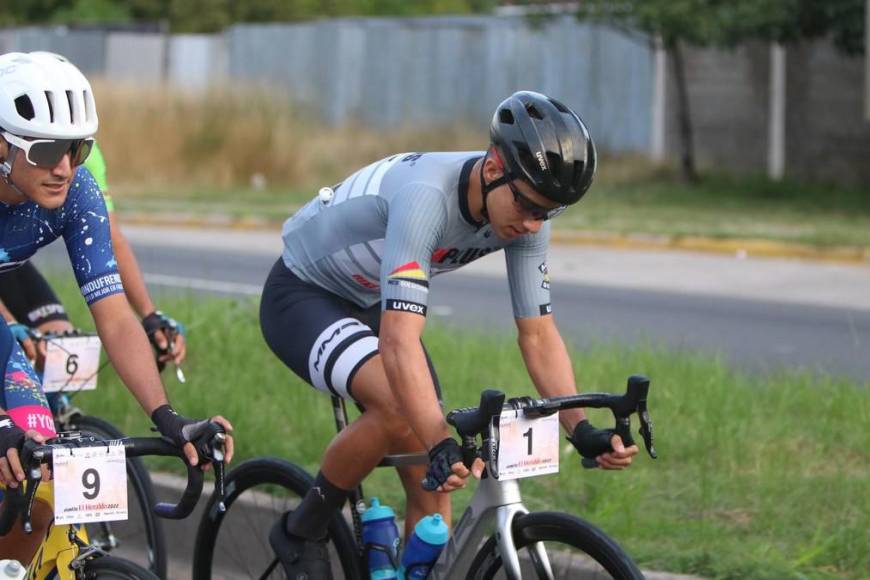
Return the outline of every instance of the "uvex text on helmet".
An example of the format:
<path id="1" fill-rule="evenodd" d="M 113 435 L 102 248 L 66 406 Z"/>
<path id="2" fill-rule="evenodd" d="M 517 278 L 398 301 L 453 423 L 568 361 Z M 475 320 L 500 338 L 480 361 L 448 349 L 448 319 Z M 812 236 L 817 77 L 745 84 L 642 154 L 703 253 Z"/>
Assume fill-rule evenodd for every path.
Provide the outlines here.
<path id="1" fill-rule="evenodd" d="M 555 202 L 565 205 L 576 203 L 591 185 L 596 167 L 596 154 L 593 142 L 585 125 L 578 115 L 559 101 L 536 92 L 522 91 L 515 93 L 501 103 L 494 113 L 490 129 L 491 141 L 497 148 L 512 177 L 525 179 L 540 194 Z"/>
<path id="2" fill-rule="evenodd" d="M 89 82 L 76 67 L 62 56 L 46 52 L 10 53 L 0 55 L 0 126 L 7 132 L 23 137 L 51 139 L 78 139 L 92 137 L 97 131 L 98 121 L 92 88 Z"/>

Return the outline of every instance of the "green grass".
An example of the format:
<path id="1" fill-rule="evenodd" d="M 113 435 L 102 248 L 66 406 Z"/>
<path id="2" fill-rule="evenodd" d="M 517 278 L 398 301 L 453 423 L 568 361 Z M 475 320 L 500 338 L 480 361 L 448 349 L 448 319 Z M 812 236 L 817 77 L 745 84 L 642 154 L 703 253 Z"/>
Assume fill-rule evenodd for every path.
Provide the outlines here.
<path id="1" fill-rule="evenodd" d="M 854 190 L 818 185 L 803 185 L 790 182 L 779 183 L 760 178 L 738 178 L 708 175 L 698 184 L 690 185 L 681 182 L 669 174 L 638 170 L 640 174 L 623 178 L 603 176 L 581 203 L 554 222 L 556 229 L 596 233 L 674 237 L 701 236 L 718 238 L 759 239 L 824 247 L 839 246 L 870 247 L 870 191 Z M 221 189 L 203 187 L 170 192 L 149 191 L 124 194 L 118 201 L 120 213 L 139 212 L 198 217 L 211 214 L 278 224 L 314 195 L 312 190 L 293 188 L 285 190 Z"/>
<path id="2" fill-rule="evenodd" d="M 737 373 L 717 361 L 686 353 L 669 353 L 652 346 L 628 350 L 608 344 L 572 353 L 582 390 L 621 391 L 629 374 L 642 372 L 652 378 L 650 406 L 660 458 L 654 461 L 642 454 L 627 473 L 583 471 L 574 452 L 565 452 L 560 475 L 526 480 L 522 491 L 530 509 L 558 509 L 581 515 L 615 536 L 645 568 L 697 574 L 717 578 L 861 578 L 870 567 L 867 515 L 870 511 L 870 455 L 870 404 L 867 387 L 832 378 L 793 373 L 762 377 Z M 179 410 L 194 417 L 222 412 L 236 427 L 237 461 L 260 455 L 279 456 L 297 462 L 313 472 L 334 430 L 328 399 L 292 375 L 268 350 L 260 335 L 255 302 L 166 296 L 160 299 L 161 307 L 189 325 L 189 361 L 185 367 L 189 383 L 181 386 L 166 372 L 171 398 Z M 533 394 L 513 339 L 447 330 L 430 324 L 425 339 L 438 368 L 448 408 L 475 403 L 482 388 L 499 387 L 510 395 Z M 110 369 L 101 375 L 98 391 L 81 395 L 77 402 L 91 413 L 110 419 L 130 434 L 144 434 L 148 421 Z M 365 488 L 401 511 L 402 492 L 394 472 L 381 469 L 368 478 Z M 74 288 L 61 286 L 76 320 L 88 321 Z M 471 491 L 454 493 L 455 512 L 467 505 Z M 592 422 L 606 424 L 607 418 L 596 412 Z"/>

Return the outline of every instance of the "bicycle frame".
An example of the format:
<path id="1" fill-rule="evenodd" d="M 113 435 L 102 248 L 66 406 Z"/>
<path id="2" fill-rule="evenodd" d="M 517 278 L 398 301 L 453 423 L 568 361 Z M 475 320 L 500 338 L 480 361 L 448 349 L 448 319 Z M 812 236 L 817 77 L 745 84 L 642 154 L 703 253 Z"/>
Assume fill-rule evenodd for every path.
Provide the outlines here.
<path id="1" fill-rule="evenodd" d="M 497 539 L 502 559 L 504 572 L 509 579 L 521 579 L 519 557 L 513 541 L 512 524 L 516 516 L 528 513 L 527 508 L 523 505 L 518 480 L 499 481 L 485 473 L 478 486 L 470 503 L 454 527 L 449 540 L 432 569 L 428 577 L 433 580 L 465 577 L 472 562 L 484 540 L 494 532 Z M 549 560 L 542 544 L 538 543 L 530 547 L 532 557 L 545 569 L 550 570 Z"/>

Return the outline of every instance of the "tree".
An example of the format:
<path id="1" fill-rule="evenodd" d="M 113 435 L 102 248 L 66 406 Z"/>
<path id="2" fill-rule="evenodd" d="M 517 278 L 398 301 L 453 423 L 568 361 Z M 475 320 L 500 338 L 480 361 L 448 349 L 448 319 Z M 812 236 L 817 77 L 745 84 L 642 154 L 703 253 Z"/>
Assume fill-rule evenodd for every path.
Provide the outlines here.
<path id="1" fill-rule="evenodd" d="M 809 40 L 830 34 L 839 49 L 851 55 L 864 51 L 864 0 L 619 0 L 583 0 L 577 13 L 579 18 L 605 22 L 621 28 L 639 30 L 647 34 L 651 42 L 656 38 L 660 39 L 673 68 L 677 90 L 677 113 L 680 130 L 680 151 L 682 174 L 686 180 L 697 181 L 694 159 L 692 128 L 682 52 L 682 45 L 733 47 L 751 40 L 761 40 L 786 44 Z"/>

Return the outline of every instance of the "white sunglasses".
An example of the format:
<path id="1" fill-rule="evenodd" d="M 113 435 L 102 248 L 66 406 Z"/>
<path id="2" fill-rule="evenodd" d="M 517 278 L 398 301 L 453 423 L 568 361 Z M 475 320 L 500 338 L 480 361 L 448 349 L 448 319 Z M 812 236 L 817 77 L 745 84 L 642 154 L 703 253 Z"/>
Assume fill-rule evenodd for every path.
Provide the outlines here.
<path id="1" fill-rule="evenodd" d="M 47 168 L 54 168 L 68 152 L 71 156 L 70 160 L 73 166 L 81 165 L 87 159 L 94 145 L 94 138 L 72 139 L 36 139 L 30 140 L 2 131 L 0 133 L 7 142 L 23 151 L 28 162 L 32 165 Z"/>

